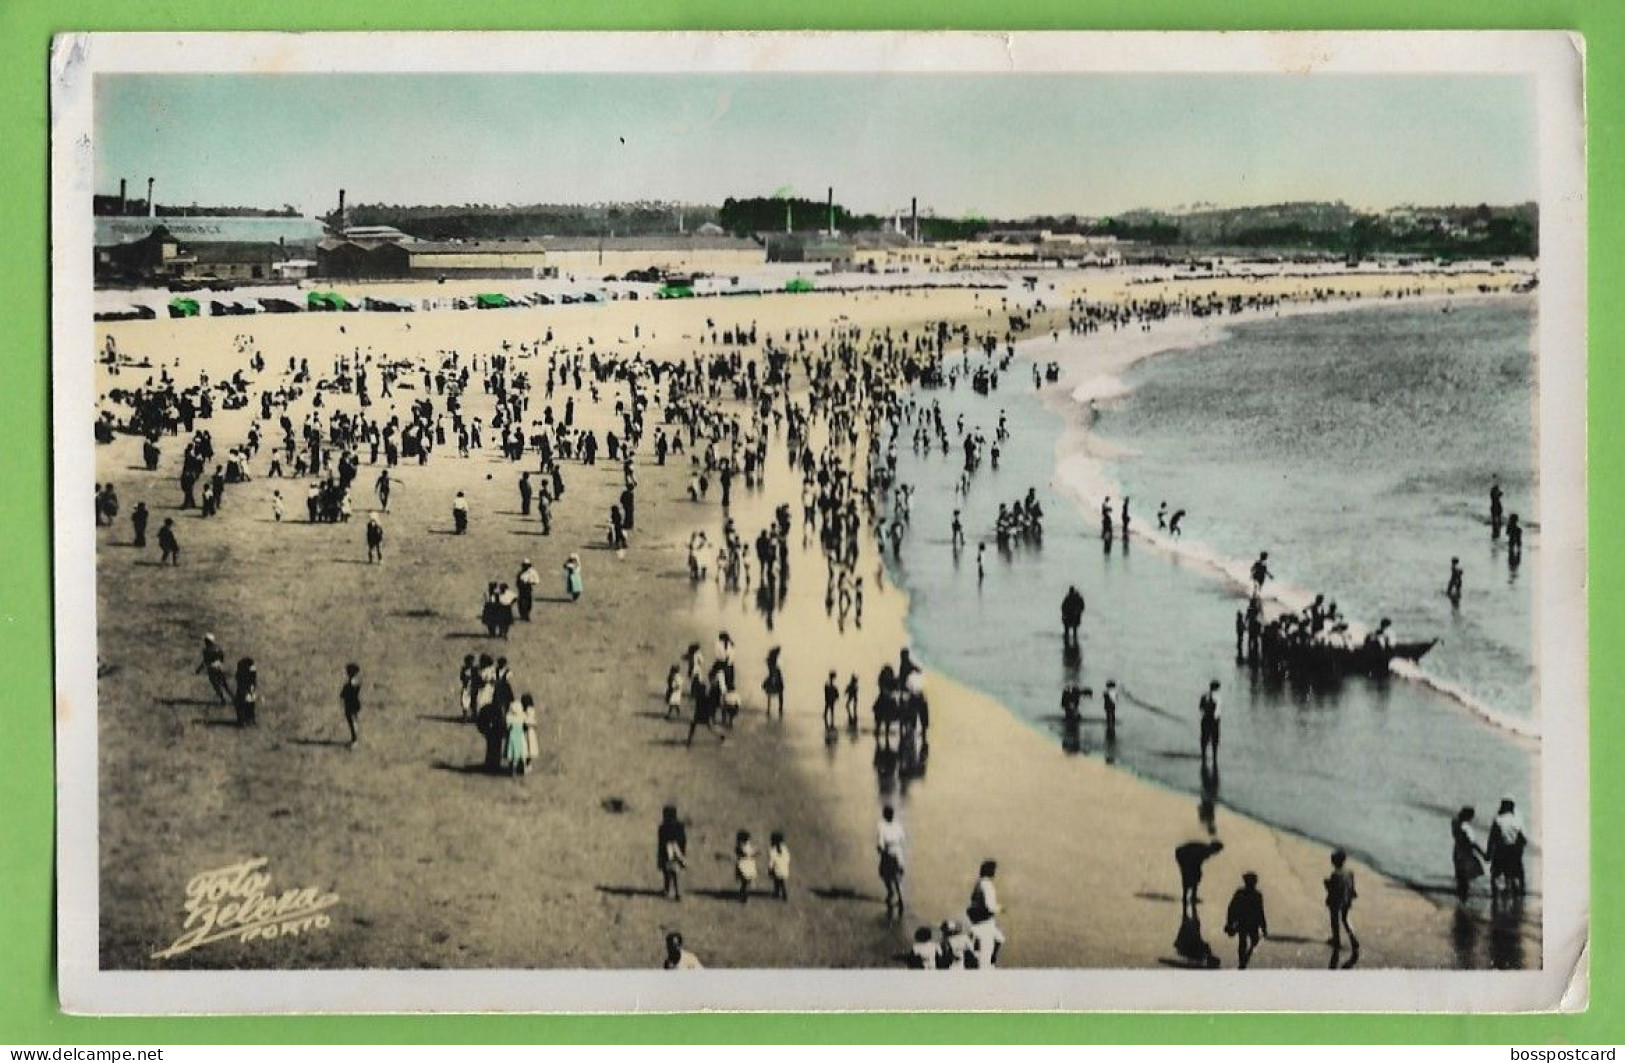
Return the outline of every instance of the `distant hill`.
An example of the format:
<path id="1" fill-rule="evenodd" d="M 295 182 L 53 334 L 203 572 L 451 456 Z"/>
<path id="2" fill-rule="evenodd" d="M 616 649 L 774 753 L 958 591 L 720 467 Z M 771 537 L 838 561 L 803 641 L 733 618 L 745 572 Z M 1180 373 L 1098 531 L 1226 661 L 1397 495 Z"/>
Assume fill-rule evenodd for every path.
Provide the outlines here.
<path id="1" fill-rule="evenodd" d="M 1494 207 L 1484 204 L 1470 206 L 1400 207 L 1378 212 L 1360 212 L 1343 203 L 1301 202 L 1237 208 L 1210 208 L 1181 212 L 1143 210 L 1126 212 L 1111 221 L 1131 228 L 1177 230 L 1177 236 L 1163 236 L 1155 242 L 1192 247 L 1321 251 L 1345 254 L 1397 253 L 1439 257 L 1535 257 L 1538 252 L 1538 206 L 1533 203 Z"/>

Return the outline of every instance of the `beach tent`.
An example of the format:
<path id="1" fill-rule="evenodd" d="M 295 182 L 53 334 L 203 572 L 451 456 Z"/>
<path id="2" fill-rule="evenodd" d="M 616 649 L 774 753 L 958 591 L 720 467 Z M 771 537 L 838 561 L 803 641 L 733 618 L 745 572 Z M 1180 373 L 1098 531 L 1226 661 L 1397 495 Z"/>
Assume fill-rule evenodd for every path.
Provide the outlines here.
<path id="1" fill-rule="evenodd" d="M 342 296 L 335 292 L 329 291 L 312 291 L 307 294 L 307 305 L 309 309 L 317 311 L 335 311 L 347 309 L 348 305 Z"/>
<path id="2" fill-rule="evenodd" d="M 181 318 L 199 316 L 201 311 L 200 305 L 197 300 L 183 297 L 177 297 L 170 300 L 168 306 L 170 318 Z"/>
<path id="3" fill-rule="evenodd" d="M 266 313 L 290 313 L 297 312 L 301 309 L 299 305 L 293 301 L 277 298 L 266 298 L 258 300 Z"/>
<path id="4" fill-rule="evenodd" d="M 797 277 L 789 280 L 784 287 L 784 291 L 793 293 L 804 292 L 809 292 L 815 290 L 812 282 L 804 278 Z"/>
<path id="5" fill-rule="evenodd" d="M 476 308 L 481 309 L 503 308 L 513 305 L 505 295 L 494 293 L 485 293 L 476 295 Z"/>
<path id="6" fill-rule="evenodd" d="M 149 307 L 141 305 L 133 305 L 122 308 L 97 312 L 93 315 L 95 321 L 112 321 L 149 320 L 156 317 L 156 313 Z"/>

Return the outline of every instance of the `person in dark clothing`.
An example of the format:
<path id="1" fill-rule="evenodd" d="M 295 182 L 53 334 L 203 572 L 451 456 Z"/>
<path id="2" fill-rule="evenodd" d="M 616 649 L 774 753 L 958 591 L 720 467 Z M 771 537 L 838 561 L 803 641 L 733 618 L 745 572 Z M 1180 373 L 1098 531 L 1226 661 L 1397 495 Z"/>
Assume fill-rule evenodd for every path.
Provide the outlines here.
<path id="1" fill-rule="evenodd" d="M 384 529 L 375 516 L 369 516 L 366 528 L 366 539 L 369 563 L 382 563 L 383 555 Z"/>
<path id="2" fill-rule="evenodd" d="M 257 712 L 258 686 L 257 671 L 253 660 L 247 657 L 240 659 L 236 667 L 235 702 L 238 726 L 245 727 L 257 725 Z"/>
<path id="3" fill-rule="evenodd" d="M 682 899 L 679 878 L 681 870 L 686 866 L 687 835 L 685 825 L 678 819 L 676 806 L 668 805 L 663 808 L 661 823 L 657 830 L 657 865 L 661 872 L 663 881 L 662 894 L 677 902 Z"/>
<path id="4" fill-rule="evenodd" d="M 173 518 L 165 518 L 164 522 L 158 533 L 157 538 L 161 553 L 161 564 L 166 563 L 178 566 L 180 549 L 178 540 L 173 529 Z"/>
<path id="5" fill-rule="evenodd" d="M 353 748 L 359 741 L 358 721 L 361 710 L 361 671 L 359 665 L 349 662 L 345 667 L 346 677 L 340 693 L 341 705 L 350 736 L 349 745 Z"/>
<path id="6" fill-rule="evenodd" d="M 497 699 L 493 698 L 478 709 L 475 720 L 477 729 L 484 738 L 485 748 L 483 767 L 487 772 L 497 773 L 501 768 L 503 746 L 506 736 L 506 709 L 497 705 Z"/>
<path id="7" fill-rule="evenodd" d="M 219 647 L 213 634 L 206 634 L 203 641 L 202 658 L 193 674 L 205 673 L 212 689 L 220 704 L 225 704 L 231 701 L 231 691 L 224 668 L 225 652 Z"/>
<path id="8" fill-rule="evenodd" d="M 1203 872 L 1203 863 L 1224 849 L 1223 843 L 1218 841 L 1202 842 L 1193 841 L 1178 846 L 1173 853 L 1180 873 L 1182 913 L 1188 917 L 1195 917 L 1198 900 L 1198 891 Z"/>
<path id="9" fill-rule="evenodd" d="M 1258 875 L 1252 872 L 1243 874 L 1243 886 L 1233 894 L 1227 913 L 1225 933 L 1237 937 L 1238 947 L 1238 967 L 1245 970 L 1248 966 L 1251 956 L 1262 938 L 1268 936 L 1267 922 L 1263 895 L 1257 889 Z"/>
<path id="10" fill-rule="evenodd" d="M 771 716 L 775 700 L 777 701 L 780 719 L 784 717 L 784 703 L 785 679 L 779 663 L 781 652 L 780 647 L 774 647 L 769 652 L 766 659 L 766 668 L 767 674 L 762 685 L 765 697 L 766 713 Z"/>
<path id="11" fill-rule="evenodd" d="M 146 532 L 150 515 L 148 508 L 144 502 L 138 502 L 131 511 L 131 519 L 134 537 L 133 544 L 136 548 L 144 548 L 146 544 Z"/>
<path id="12" fill-rule="evenodd" d="M 1453 606 L 1459 607 L 1463 594 L 1464 571 L 1461 566 L 1458 557 L 1452 557 L 1450 565 L 1450 571 L 1445 592 L 1446 597 L 1450 600 Z"/>
<path id="13" fill-rule="evenodd" d="M 539 574 L 529 559 L 522 559 L 521 565 L 515 577 L 517 592 L 518 619 L 523 622 L 530 622 L 534 603 L 535 589 L 540 580 Z"/>
<path id="14" fill-rule="evenodd" d="M 1349 912 L 1357 895 L 1352 871 L 1346 868 L 1346 853 L 1340 849 L 1331 853 L 1332 872 L 1324 881 L 1326 906 L 1328 910 L 1331 935 L 1328 943 L 1340 950 L 1342 934 L 1346 933 L 1350 948 L 1358 951 L 1359 943 L 1349 923 Z"/>
<path id="15" fill-rule="evenodd" d="M 837 672 L 831 668 L 823 692 L 824 703 L 823 722 L 826 734 L 834 732 L 836 728 L 836 710 L 840 695 L 840 690 L 837 680 Z"/>
<path id="16" fill-rule="evenodd" d="M 1085 608 L 1084 598 L 1075 586 L 1071 586 L 1063 599 L 1061 609 L 1063 628 L 1063 645 L 1075 647 L 1078 643 L 1078 631 Z"/>
<path id="17" fill-rule="evenodd" d="M 1220 739 L 1220 708 L 1219 697 L 1220 681 L 1214 680 L 1210 682 L 1208 691 L 1199 699 L 1199 744 L 1202 761 L 1205 767 L 1211 754 L 1213 767 L 1216 774 Z"/>
<path id="18" fill-rule="evenodd" d="M 626 487 L 620 494 L 619 499 L 623 517 L 623 527 L 629 531 L 635 528 L 635 495 L 632 487 Z"/>
<path id="19" fill-rule="evenodd" d="M 719 730 L 715 722 L 716 714 L 723 701 L 723 689 L 718 669 L 714 667 L 711 673 L 709 682 L 696 682 L 693 713 L 685 744 L 691 746 L 696 730 L 703 725 L 722 742 L 726 741 L 726 732 Z"/>

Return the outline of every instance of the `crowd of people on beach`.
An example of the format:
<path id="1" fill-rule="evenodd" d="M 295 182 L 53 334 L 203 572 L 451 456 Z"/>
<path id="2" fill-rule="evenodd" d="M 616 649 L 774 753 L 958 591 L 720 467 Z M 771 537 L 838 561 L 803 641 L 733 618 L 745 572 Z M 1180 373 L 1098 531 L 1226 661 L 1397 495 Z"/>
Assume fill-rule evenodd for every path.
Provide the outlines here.
<path id="1" fill-rule="evenodd" d="M 221 514 L 230 485 L 263 477 L 304 483 L 306 524 L 343 524 L 356 512 L 355 485 L 366 465 L 378 508 L 365 517 L 366 562 L 384 564 L 385 523 L 401 464 L 500 456 L 515 472 L 520 517 L 550 536 L 570 482 L 565 469 L 606 463 L 619 489 L 601 525 L 603 545 L 618 553 L 640 548 L 638 462 L 687 458 L 685 496 L 696 517 L 686 541 L 686 574 L 694 585 L 753 602 L 770 632 L 790 593 L 792 567 L 811 589 L 822 561 L 824 612 L 839 632 L 863 626 L 866 590 L 885 591 L 887 567 L 913 548 L 912 486 L 898 479 L 898 446 L 959 463 L 957 498 L 969 499 L 974 478 L 997 471 L 1012 433 L 1002 408 L 988 429 L 947 415 L 930 390 L 964 383 L 990 400 L 1017 357 L 1016 343 L 1034 333 L 1145 329 L 1174 315 L 1206 316 L 1272 309 L 1277 296 L 1191 296 L 1019 307 L 1006 296 L 981 324 L 943 320 L 907 327 L 769 330 L 708 320 L 689 357 L 668 360 L 607 353 L 590 344 L 565 351 L 540 338 L 474 354 L 447 348 L 422 365 L 357 348 L 321 370 L 303 356 L 272 375 L 253 336 L 236 338 L 244 366 L 222 380 L 182 381 L 162 367 L 140 385 L 108 390 L 97 423 L 98 440 L 140 437 L 146 470 L 159 471 L 166 439 L 185 437 L 175 481 L 180 508 Z M 860 732 L 860 675 L 837 658 L 804 675 L 789 674 L 781 646 L 766 653 L 760 685 L 746 692 L 732 636 L 722 630 L 708 654 L 692 642 L 664 677 L 664 719 L 686 726 L 686 749 L 702 729 L 722 746 L 750 711 L 783 721 L 817 704 L 826 741 Z M 526 556 L 507 577 L 485 578 L 477 614 L 486 639 L 507 653 L 466 653 L 457 674 L 457 720 L 473 724 L 483 740 L 482 771 L 523 778 L 537 769 L 542 711 L 531 693 L 519 694 L 509 660 L 526 652 L 523 625 L 534 623 L 542 575 Z M 905 913 L 905 838 L 894 801 L 926 771 L 932 717 L 925 674 L 907 646 L 874 673 L 868 718 L 884 806 L 875 834 L 886 921 L 900 925 Z M 994 859 L 982 861 L 964 912 L 914 930 L 905 966 L 936 970 L 995 967 L 1005 946 Z M 1352 638 L 1334 602 L 1266 619 L 1262 587 L 1272 576 L 1265 553 L 1253 568 L 1253 594 L 1237 617 L 1236 658 L 1269 658 L 1273 640 Z M 1471 808 L 1453 819 L 1456 878 L 1464 898 L 1479 857 L 1489 861 L 1492 889 L 1522 893 L 1524 836 L 1507 801 L 1482 848 L 1470 834 Z M 742 905 L 755 895 L 763 857 L 774 900 L 791 901 L 791 857 L 785 831 L 740 828 L 731 861 L 735 894 Z M 258 724 L 260 688 L 254 659 L 243 657 L 229 678 L 225 653 L 210 634 L 197 669 L 244 728 Z M 1044 535 L 1044 509 L 1034 487 L 999 505 L 977 542 L 977 581 L 985 580 L 984 551 L 1038 543 Z M 1268 930 L 1257 874 L 1246 874 L 1225 921 L 1244 968 Z M 677 902 L 689 862 L 687 832 L 672 803 L 663 810 L 655 850 L 663 895 Z M 1326 888 L 1332 941 L 1356 942 L 1347 917 L 1356 895 L 1340 850 Z M 1221 683 L 1216 678 L 1198 700 L 1198 751 L 1217 775 Z M 351 748 L 360 744 L 361 665 L 345 663 L 339 701 Z M 251 418 L 243 441 L 218 460 L 208 421 L 235 408 Z M 1128 497 L 1101 502 L 1101 537 L 1128 543 L 1132 516 Z M 1183 845 L 1175 853 L 1188 900 L 1182 916 L 1193 924 L 1202 857 Z M 1080 647 L 1085 597 L 1074 585 L 1061 601 L 1064 646 Z M 449 534 L 467 536 L 483 531 L 466 491 L 451 498 Z M 585 594 L 581 555 L 571 552 L 562 567 L 563 604 Z M 122 509 L 113 483 L 96 488 L 97 524 L 112 527 Z M 675 930 L 666 936 L 668 969 L 701 965 Z M 1076 727 L 1088 689 L 1071 683 L 1062 690 L 1062 717 Z M 771 473 L 795 485 L 788 501 L 744 507 L 767 491 Z M 1109 741 L 1117 734 L 1119 684 L 1111 679 L 1102 690 Z M 181 544 L 168 517 L 158 535 L 164 561 L 178 565 Z M 1178 538 L 1185 510 L 1157 509 L 1157 532 Z M 149 510 L 145 498 L 129 514 L 137 547 L 145 547 Z M 1207 966 L 1210 958 L 1183 925 L 1175 950 Z M 960 508 L 949 531 L 954 556 L 969 546 Z M 1059 367 L 1033 363 L 1034 386 L 1058 382 Z M 1385 620 L 1365 645 L 1390 646 L 1391 632 Z M 1510 547 L 1522 551 L 1516 513 L 1505 524 Z M 272 492 L 274 522 L 284 524 L 281 489 Z M 1499 485 L 1493 494 L 1494 535 L 1501 535 Z M 608 424 L 583 424 L 588 407 Z"/>

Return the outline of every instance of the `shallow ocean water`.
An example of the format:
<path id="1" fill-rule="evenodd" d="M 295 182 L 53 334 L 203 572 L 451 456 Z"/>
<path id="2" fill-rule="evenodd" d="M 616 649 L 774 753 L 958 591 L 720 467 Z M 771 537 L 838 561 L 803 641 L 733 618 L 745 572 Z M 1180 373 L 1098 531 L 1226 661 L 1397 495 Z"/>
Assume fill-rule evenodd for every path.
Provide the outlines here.
<path id="1" fill-rule="evenodd" d="M 1490 475 L 1499 474 L 1510 509 L 1534 524 L 1531 307 L 1506 300 L 1453 307 L 1423 304 L 1300 316 L 1235 326 L 1216 343 L 1144 361 L 1125 377 L 1129 392 L 1102 408 L 1094 427 L 1122 452 L 1077 479 L 1078 457 L 1057 445 L 1093 414 L 1068 400 L 1065 415 L 1046 405 L 1019 361 L 989 396 L 941 387 L 918 396 L 992 436 L 1002 409 L 1013 433 L 996 472 L 983 465 L 965 499 L 956 496 L 960 452 L 916 454 L 899 438 L 899 480 L 915 486 L 911 527 L 901 557 L 887 564 L 911 595 L 910 638 L 924 662 L 994 696 L 1053 740 L 1191 795 L 1193 832 L 1215 803 L 1350 851 L 1395 877 L 1432 889 L 1450 882 L 1450 813 L 1474 804 L 1483 828 L 1501 797 L 1515 798 L 1538 851 L 1531 619 L 1537 529 L 1528 534 L 1522 571 L 1513 579 L 1483 520 Z M 1234 660 L 1234 617 L 1246 594 L 1224 571 L 1244 565 L 1268 548 L 1286 600 L 1319 588 L 1358 621 L 1391 616 L 1404 637 L 1443 637 L 1425 663 L 1433 680 L 1354 678 L 1325 688 L 1267 681 Z M 1188 510 L 1183 554 L 1143 542 L 1104 549 L 1098 533 L 1099 497 L 1079 498 L 1079 487 L 1103 476 L 1128 488 L 1138 531 L 1154 527 L 1157 501 Z M 1019 498 L 1035 487 L 1046 512 L 1044 541 L 1000 552 L 991 536 L 997 504 Z M 1197 700 L 1212 678 L 1222 682 L 1223 736 L 1218 778 L 1202 774 L 1197 749 Z M 1069 661 L 1060 642 L 1059 601 L 1074 583 L 1087 599 L 1080 657 Z M 1059 726 L 1059 691 L 1069 681 L 1092 689 L 1078 733 Z M 1467 593 L 1458 615 L 1441 593 L 1452 552 L 1467 565 Z M 1106 743 L 1099 694 L 1108 678 L 1122 687 L 1115 743 Z M 949 541 L 953 509 L 962 508 L 968 546 L 956 556 Z M 1056 809 L 1054 813 L 1082 823 L 1110 809 Z M 985 581 L 976 579 L 977 539 L 987 541 Z M 1037 352 L 1041 360 L 1070 357 L 1063 344 Z"/>

